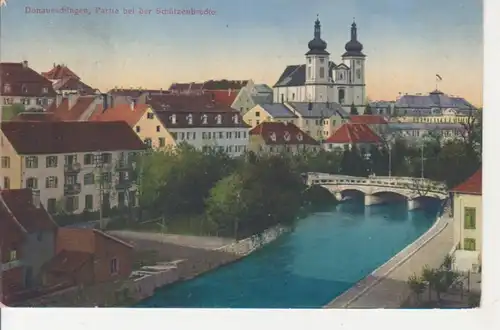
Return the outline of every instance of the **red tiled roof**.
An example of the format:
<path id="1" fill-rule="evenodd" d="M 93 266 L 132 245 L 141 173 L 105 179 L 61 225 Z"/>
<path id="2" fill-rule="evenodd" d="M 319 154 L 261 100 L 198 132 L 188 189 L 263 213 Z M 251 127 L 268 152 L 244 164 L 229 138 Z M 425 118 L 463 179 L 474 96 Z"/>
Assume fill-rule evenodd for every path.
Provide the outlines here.
<path id="1" fill-rule="evenodd" d="M 37 97 L 55 97 L 55 92 L 51 82 L 35 71 L 27 66 L 27 63 L 9 63 L 5 62 L 0 64 L 0 75 L 1 89 L 0 91 L 2 96 Z M 42 91 L 46 87 L 47 92 Z"/>
<path id="2" fill-rule="evenodd" d="M 149 105 L 145 104 L 136 104 L 133 110 L 129 104 L 120 104 L 108 109 L 104 112 L 102 111 L 103 107 L 102 105 L 97 106 L 96 110 L 89 119 L 89 121 L 105 122 L 114 121 L 123 121 L 127 123 L 130 127 L 134 127 L 135 125 L 150 107 Z"/>
<path id="3" fill-rule="evenodd" d="M 354 124 L 366 124 L 370 125 L 381 124 L 388 124 L 388 123 L 383 116 L 377 115 L 350 115 L 350 122 Z"/>
<path id="4" fill-rule="evenodd" d="M 464 182 L 460 184 L 454 188 L 450 190 L 452 192 L 465 194 L 482 195 L 482 169 L 480 169 L 477 171 L 470 177 Z"/>
<path id="5" fill-rule="evenodd" d="M 70 102 L 69 98 L 64 98 L 58 106 L 54 103 L 47 110 L 48 113 L 52 113 L 55 119 L 61 121 L 78 121 L 85 112 L 92 104 L 96 98 L 93 96 L 80 96 L 76 101 L 71 108 L 69 108 Z"/>
<path id="6" fill-rule="evenodd" d="M 91 260 L 93 255 L 90 253 L 79 251 L 72 251 L 62 250 L 53 258 L 49 262 L 44 265 L 44 270 L 48 271 L 64 273 L 73 273 L 78 270 L 86 263 Z"/>
<path id="7" fill-rule="evenodd" d="M 267 145 L 318 145 L 319 143 L 310 136 L 302 131 L 296 126 L 294 124 L 277 122 L 263 122 L 248 132 L 251 135 L 258 135 L 262 137 Z"/>
<path id="8" fill-rule="evenodd" d="M 126 122 L 103 122 L 55 121 L 53 122 L 7 122 L 1 123 L 1 128 L 4 134 L 18 154 L 27 155 L 55 154 L 81 152 L 109 151 L 130 150 L 141 150 L 147 148 L 144 144 L 128 125 Z"/>
<path id="9" fill-rule="evenodd" d="M 1 190 L 0 193 L 2 198 L 10 213 L 26 232 L 30 233 L 47 230 L 54 230 L 58 227 L 41 204 L 37 208 L 33 203 L 33 195 L 31 189 L 14 189 L 12 190 Z"/>
<path id="10" fill-rule="evenodd" d="M 77 75 L 65 65 L 59 65 L 61 64 L 57 65 L 54 65 L 54 66 L 51 70 L 47 72 L 43 72 L 42 74 L 45 78 L 53 80 L 57 80 L 69 77 L 73 77 L 79 79 L 81 78 Z"/>
<path id="11" fill-rule="evenodd" d="M 370 143 L 381 143 L 380 137 L 375 134 L 366 124 L 359 124 L 345 123 L 332 134 L 324 143 L 341 144 Z"/>
<path id="12" fill-rule="evenodd" d="M 153 107 L 155 111 L 189 112 L 197 113 L 210 112 L 234 112 L 235 110 L 228 105 L 219 102 L 214 98 L 216 97 L 209 94 L 197 95 L 151 95 L 146 102 Z"/>
<path id="13" fill-rule="evenodd" d="M 222 104 L 231 107 L 239 92 L 239 90 L 217 90 L 219 91 L 214 91 L 204 92 L 210 94 L 208 95 L 213 95 L 213 99 L 214 98 L 216 103 Z"/>
<path id="14" fill-rule="evenodd" d="M 67 90 L 78 91 L 82 95 L 87 95 L 95 93 L 94 89 L 88 85 L 84 83 L 78 78 L 71 76 L 69 77 L 63 78 L 61 81 L 53 85 L 55 90 Z"/>

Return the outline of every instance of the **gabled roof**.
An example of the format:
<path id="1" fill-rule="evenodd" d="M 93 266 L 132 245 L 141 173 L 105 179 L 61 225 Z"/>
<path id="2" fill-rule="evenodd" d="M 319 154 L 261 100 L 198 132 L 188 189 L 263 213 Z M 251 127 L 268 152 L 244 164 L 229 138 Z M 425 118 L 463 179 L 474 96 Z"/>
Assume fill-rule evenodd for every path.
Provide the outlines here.
<path id="1" fill-rule="evenodd" d="M 97 239 L 105 238 L 105 240 L 115 244 L 119 244 L 128 248 L 133 248 L 132 245 L 116 237 L 96 229 L 82 228 L 77 228 L 59 227 L 57 234 L 57 250 L 60 251 L 66 250 L 67 251 L 80 251 L 90 253 L 96 253 L 102 246 L 101 244 L 97 244 Z"/>
<path id="2" fill-rule="evenodd" d="M 122 104 L 109 108 L 104 111 L 102 105 L 97 106 L 96 111 L 90 116 L 89 121 L 102 122 L 119 121 L 123 121 L 127 123 L 130 127 L 134 127 L 144 114 L 149 109 L 153 111 L 149 105 L 145 104 L 138 104 L 132 107 L 127 104 Z"/>
<path id="3" fill-rule="evenodd" d="M 181 111 L 176 112 L 168 111 L 156 111 L 157 118 L 162 122 L 164 127 L 172 129 L 181 128 L 199 128 L 201 127 L 214 128 L 218 127 L 223 128 L 249 128 L 249 126 L 244 122 L 240 113 L 234 110 L 231 112 L 208 112 L 204 113 L 196 112 L 192 113 Z"/>
<path id="4" fill-rule="evenodd" d="M 270 94 L 251 94 L 250 96 L 254 104 L 257 105 L 269 104 L 273 102 L 273 95 L 272 93 Z"/>
<path id="5" fill-rule="evenodd" d="M 3 96 L 36 97 L 54 97 L 56 94 L 50 81 L 29 67 L 27 62 L 17 63 L 12 63 L 4 62 L 0 64 L 0 94 Z"/>
<path id="6" fill-rule="evenodd" d="M 215 90 L 217 91 L 213 91 L 207 92 L 212 95 L 215 101 L 215 102 L 226 106 L 231 107 L 239 92 L 238 90 Z"/>
<path id="7" fill-rule="evenodd" d="M 29 189 L 13 189 L 11 190 L 0 190 L 1 199 L 4 200 L 0 204 L 4 204 L 4 208 L 6 207 L 10 216 L 22 229 L 25 233 L 31 233 L 48 230 L 54 230 L 58 227 L 41 204 L 41 202 L 38 207 L 33 204 L 33 192 Z M 2 216 L 0 216 L 0 221 L 3 221 Z"/>
<path id="8" fill-rule="evenodd" d="M 348 118 L 349 114 L 344 110 L 340 104 L 334 102 L 324 103 L 315 102 L 311 103 L 305 102 L 287 102 L 286 104 L 290 106 L 304 118 L 328 118 L 333 116 L 338 115 L 343 118 Z"/>
<path id="9" fill-rule="evenodd" d="M 47 111 L 48 113 L 52 113 L 55 119 L 61 121 L 79 121 L 88 108 L 92 105 L 96 98 L 95 96 L 80 96 L 78 97 L 73 95 L 76 99 L 76 100 L 70 109 L 70 102 L 69 98 L 64 98 L 58 106 L 54 101 Z"/>
<path id="10" fill-rule="evenodd" d="M 71 76 L 62 79 L 56 82 L 53 86 L 55 90 L 62 91 L 66 90 L 79 91 L 81 95 L 86 95 L 95 93 L 94 89 L 88 85 L 84 83 L 78 78 Z"/>
<path id="11" fill-rule="evenodd" d="M 305 85 L 306 77 L 306 64 L 300 65 L 291 65 L 287 66 L 276 83 L 273 87 L 282 87 L 301 86 Z M 336 66 L 334 62 L 330 61 L 329 66 L 328 72 L 329 78 L 333 78 L 333 72 Z"/>
<path id="12" fill-rule="evenodd" d="M 277 122 L 263 122 L 251 130 L 248 134 L 261 136 L 267 145 L 319 145 L 319 143 L 310 136 L 301 130 L 296 126 L 294 124 Z"/>
<path id="13" fill-rule="evenodd" d="M 273 104 L 264 104 L 260 105 L 271 117 L 276 118 L 298 118 L 298 116 L 296 115 L 284 105 L 280 103 L 277 103 Z"/>
<path id="14" fill-rule="evenodd" d="M 460 184 L 454 188 L 450 190 L 452 192 L 464 194 L 478 195 L 482 195 L 482 169 L 480 169 L 477 171 L 470 177 L 464 182 Z"/>
<path id="15" fill-rule="evenodd" d="M 341 63 L 334 68 L 336 69 L 349 69 L 349 68 L 346 64 L 342 63 Z"/>
<path id="16" fill-rule="evenodd" d="M 68 153 L 131 150 L 142 150 L 146 148 L 144 144 L 133 131 L 126 122 L 101 122 L 67 121 L 56 121 L 52 122 L 7 122 L 1 123 L 1 129 L 18 154 L 25 155 L 59 154 Z"/>
<path id="17" fill-rule="evenodd" d="M 266 84 L 255 84 L 253 87 L 254 91 L 257 93 L 269 94 L 270 92 L 272 95 L 273 91 L 271 87 L 270 87 Z"/>
<path id="18" fill-rule="evenodd" d="M 79 79 L 81 78 L 66 66 L 60 64 L 56 65 L 54 64 L 53 68 L 47 72 L 43 72 L 42 75 L 46 78 L 52 80 L 58 80 L 69 77 L 73 77 Z"/>
<path id="19" fill-rule="evenodd" d="M 345 123 L 332 134 L 324 143 L 341 144 L 355 144 L 359 143 L 363 144 L 380 143 L 381 141 L 380 137 L 371 130 L 368 125 L 364 124 L 359 124 Z"/>
<path id="20" fill-rule="evenodd" d="M 350 115 L 350 122 L 354 124 L 362 124 L 375 125 L 379 125 L 388 124 L 387 120 L 382 116 L 378 115 Z"/>
<path id="21" fill-rule="evenodd" d="M 217 102 L 216 96 L 209 92 L 202 95 L 175 95 L 171 94 L 165 95 L 153 95 L 146 99 L 146 103 L 148 104 L 157 111 L 188 112 L 196 113 L 207 112 L 234 112 L 234 109 L 223 103 Z"/>

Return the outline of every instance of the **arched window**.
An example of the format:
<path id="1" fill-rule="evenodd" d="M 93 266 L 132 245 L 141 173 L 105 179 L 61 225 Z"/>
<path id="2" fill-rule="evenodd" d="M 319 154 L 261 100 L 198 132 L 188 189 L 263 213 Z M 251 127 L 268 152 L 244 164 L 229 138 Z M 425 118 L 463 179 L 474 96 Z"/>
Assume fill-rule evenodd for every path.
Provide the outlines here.
<path id="1" fill-rule="evenodd" d="M 343 89 L 339 89 L 338 94 L 338 103 L 340 104 L 344 104 L 345 98 L 345 90 Z"/>

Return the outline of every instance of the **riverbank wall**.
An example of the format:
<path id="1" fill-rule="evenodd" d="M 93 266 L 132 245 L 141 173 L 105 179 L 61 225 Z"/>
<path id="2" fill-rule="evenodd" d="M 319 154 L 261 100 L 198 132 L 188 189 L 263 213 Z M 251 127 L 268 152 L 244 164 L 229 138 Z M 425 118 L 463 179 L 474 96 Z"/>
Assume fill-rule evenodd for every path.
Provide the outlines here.
<path id="1" fill-rule="evenodd" d="M 411 291 L 407 284 L 408 277 L 415 273 L 420 272 L 423 266 L 427 265 L 433 268 L 438 267 L 453 246 L 452 219 L 448 213 L 442 211 L 433 225 L 416 240 L 407 246 L 397 254 L 370 274 L 357 283 L 350 289 L 327 304 L 324 308 L 398 308 L 411 296 Z"/>

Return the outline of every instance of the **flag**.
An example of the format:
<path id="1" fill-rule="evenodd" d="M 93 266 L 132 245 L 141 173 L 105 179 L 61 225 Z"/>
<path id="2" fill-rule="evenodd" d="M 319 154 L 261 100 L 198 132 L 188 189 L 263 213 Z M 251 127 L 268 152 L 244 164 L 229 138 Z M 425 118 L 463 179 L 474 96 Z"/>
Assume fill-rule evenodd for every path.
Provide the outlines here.
<path id="1" fill-rule="evenodd" d="M 440 81 L 442 81 L 442 77 L 438 74 L 436 74 L 437 79 Z"/>

